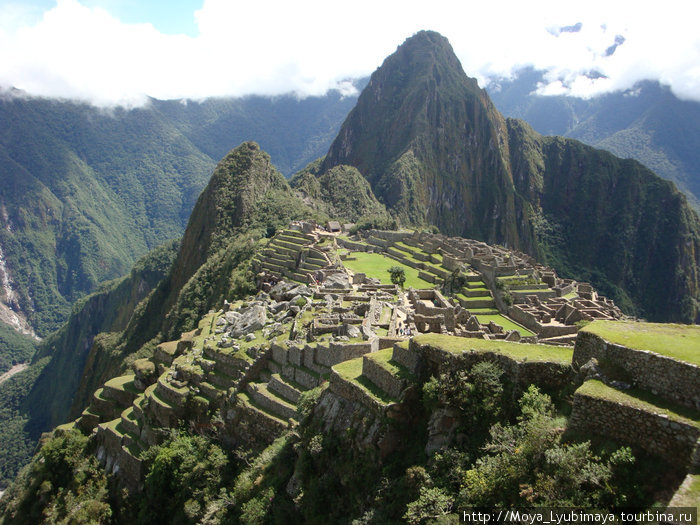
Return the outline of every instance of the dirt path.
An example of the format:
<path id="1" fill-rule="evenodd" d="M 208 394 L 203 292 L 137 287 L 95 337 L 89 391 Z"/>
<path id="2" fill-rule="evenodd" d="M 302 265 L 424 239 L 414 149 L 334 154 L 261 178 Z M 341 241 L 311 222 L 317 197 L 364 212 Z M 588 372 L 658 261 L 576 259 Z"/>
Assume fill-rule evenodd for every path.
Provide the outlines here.
<path id="1" fill-rule="evenodd" d="M 29 366 L 26 362 L 22 364 L 14 365 L 10 370 L 0 376 L 0 384 L 1 384 L 13 376 L 20 372 L 24 370 Z"/>

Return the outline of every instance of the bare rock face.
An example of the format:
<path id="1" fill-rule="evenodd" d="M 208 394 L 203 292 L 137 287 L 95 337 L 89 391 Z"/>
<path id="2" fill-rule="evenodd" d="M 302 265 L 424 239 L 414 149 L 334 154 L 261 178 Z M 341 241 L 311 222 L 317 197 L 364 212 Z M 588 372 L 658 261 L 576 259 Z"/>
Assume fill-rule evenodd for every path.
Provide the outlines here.
<path id="1" fill-rule="evenodd" d="M 428 425 L 429 434 L 425 449 L 426 454 L 430 455 L 431 453 L 446 447 L 452 442 L 458 423 L 458 418 L 456 412 L 450 408 L 438 408 L 432 412 Z"/>
<path id="2" fill-rule="evenodd" d="M 233 322 L 230 332 L 231 336 L 235 338 L 239 338 L 263 328 L 267 322 L 266 307 L 259 305 L 255 305 L 240 311 L 241 316 Z"/>

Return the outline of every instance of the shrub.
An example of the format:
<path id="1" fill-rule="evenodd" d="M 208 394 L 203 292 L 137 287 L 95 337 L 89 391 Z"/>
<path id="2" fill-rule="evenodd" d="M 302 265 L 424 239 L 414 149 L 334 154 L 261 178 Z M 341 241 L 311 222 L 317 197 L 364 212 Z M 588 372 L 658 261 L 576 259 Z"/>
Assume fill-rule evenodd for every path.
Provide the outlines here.
<path id="1" fill-rule="evenodd" d="M 403 288 L 406 278 L 405 271 L 403 267 L 397 266 L 392 266 L 387 270 L 390 274 L 392 283 L 398 285 Z"/>

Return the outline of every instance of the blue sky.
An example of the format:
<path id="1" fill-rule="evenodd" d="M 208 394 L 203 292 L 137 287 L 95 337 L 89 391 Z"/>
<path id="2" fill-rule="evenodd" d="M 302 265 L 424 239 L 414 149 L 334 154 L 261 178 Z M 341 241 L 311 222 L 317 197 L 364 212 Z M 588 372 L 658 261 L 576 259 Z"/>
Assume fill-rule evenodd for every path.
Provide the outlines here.
<path id="1" fill-rule="evenodd" d="M 449 39 L 467 74 L 477 78 L 482 86 L 491 79 L 510 77 L 521 68 L 531 66 L 547 72 L 546 81 L 539 87 L 540 93 L 585 96 L 631 88 L 638 80 L 651 79 L 665 83 L 681 98 L 700 100 L 700 36 L 692 3 L 685 0 L 665 0 L 661 9 L 658 4 L 628 0 L 492 0 L 488 2 L 468 0 L 355 0 L 345 3 L 322 0 L 187 0 L 153 1 L 123 0 L 0 0 L 0 89 L 18 88 L 29 94 L 87 100 L 99 105 L 138 105 L 148 97 L 200 99 L 213 96 L 296 93 L 300 96 L 323 93 L 331 88 L 350 89 L 347 79 L 368 75 L 409 36 L 422 29 L 437 30 Z"/>
<path id="2" fill-rule="evenodd" d="M 172 0 L 166 1 L 140 0 L 86 0 L 81 3 L 87 7 L 104 9 L 122 22 L 128 24 L 135 24 L 150 23 L 158 30 L 165 34 L 183 34 L 195 37 L 197 33 L 197 28 L 194 12 L 202 7 L 203 0 Z M 56 0 L 25 0 L 21 1 L 9 0 L 0 0 L 0 7 L 12 6 L 18 11 L 24 11 L 26 24 L 35 24 L 41 19 L 45 12 L 56 6 Z"/>

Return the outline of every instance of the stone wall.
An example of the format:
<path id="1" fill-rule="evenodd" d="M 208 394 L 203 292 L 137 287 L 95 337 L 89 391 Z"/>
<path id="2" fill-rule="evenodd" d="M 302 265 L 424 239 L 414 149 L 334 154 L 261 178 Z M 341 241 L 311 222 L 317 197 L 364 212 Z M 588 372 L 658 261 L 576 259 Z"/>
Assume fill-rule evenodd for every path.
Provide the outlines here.
<path id="1" fill-rule="evenodd" d="M 370 352 L 377 351 L 378 347 L 378 341 L 376 338 L 372 340 L 364 343 L 340 343 L 330 342 L 328 349 L 318 347 L 315 353 L 315 362 L 323 366 L 330 367 L 341 362 L 356 358 Z"/>
<path id="2" fill-rule="evenodd" d="M 399 242 L 404 241 L 410 238 L 413 234 L 409 232 L 386 231 L 382 230 L 371 230 L 368 232 L 370 236 L 380 238 L 388 241 L 395 242 Z"/>
<path id="3" fill-rule="evenodd" d="M 660 456 L 679 467 L 700 466 L 700 449 L 697 442 L 700 437 L 700 429 L 691 424 L 671 419 L 667 416 L 648 412 L 632 406 L 624 405 L 614 401 L 575 393 L 573 409 L 568 426 L 573 429 L 605 436 L 640 447 L 652 454 Z"/>
<path id="4" fill-rule="evenodd" d="M 408 368 L 415 373 L 422 366 L 433 370 L 438 374 L 461 368 L 469 368 L 480 361 L 489 361 L 500 365 L 513 383 L 521 390 L 526 389 L 531 383 L 546 389 L 559 389 L 571 384 L 574 378 L 574 371 L 570 365 L 561 363 L 544 361 L 519 361 L 500 353 L 487 351 L 467 350 L 460 353 L 453 353 L 446 350 L 428 345 L 420 345 L 412 340 L 406 352 L 397 345 L 394 350 L 394 359 Z M 405 361 L 412 361 L 416 363 L 412 368 Z"/>
<path id="5" fill-rule="evenodd" d="M 620 345 L 607 342 L 598 336 L 584 330 L 579 332 L 574 350 L 573 363 L 576 368 L 580 367 L 592 358 L 596 358 L 601 364 L 609 363 L 617 367 L 622 367 L 633 379 L 635 386 L 645 389 L 666 399 L 693 408 L 700 409 L 700 367 L 648 351 L 630 349 Z"/>
<path id="6" fill-rule="evenodd" d="M 403 391 L 407 385 L 407 380 L 395 376 L 389 371 L 384 368 L 374 360 L 366 355 L 363 358 L 362 375 L 364 376 L 386 393 L 394 399 L 399 399 Z"/>
<path id="7" fill-rule="evenodd" d="M 578 331 L 578 327 L 574 325 L 561 325 L 557 324 L 541 323 L 530 313 L 521 309 L 514 305 L 508 309 L 508 316 L 517 322 L 521 324 L 530 330 L 538 334 L 539 337 L 544 338 L 557 337 L 565 335 L 574 334 Z"/>
<path id="8" fill-rule="evenodd" d="M 376 414 L 383 414 L 387 407 L 366 393 L 361 386 L 353 381 L 347 380 L 341 376 L 332 368 L 329 380 L 329 390 L 335 393 L 339 396 L 347 400 L 361 405 L 368 409 L 372 410 Z"/>
<path id="9" fill-rule="evenodd" d="M 392 357 L 393 360 L 405 367 L 414 374 L 418 374 L 420 370 L 420 366 L 422 363 L 421 354 L 418 346 L 411 342 L 408 346 L 406 346 L 399 344 L 395 344 L 393 348 Z"/>

